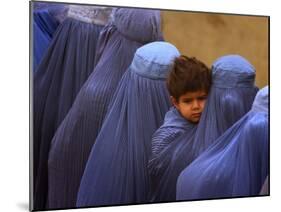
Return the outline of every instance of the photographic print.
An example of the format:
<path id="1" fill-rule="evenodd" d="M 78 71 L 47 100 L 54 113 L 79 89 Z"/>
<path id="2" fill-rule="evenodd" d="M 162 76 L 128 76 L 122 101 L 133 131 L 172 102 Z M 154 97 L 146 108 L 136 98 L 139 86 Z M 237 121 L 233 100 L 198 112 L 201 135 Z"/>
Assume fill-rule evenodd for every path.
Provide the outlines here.
<path id="1" fill-rule="evenodd" d="M 32 108 L 30 128 L 30 210 L 45 210 L 160 203 L 231 198 L 268 196 L 270 180 L 269 169 L 269 27 L 270 16 L 261 15 L 214 13 L 199 11 L 190 11 L 121 6 L 35 1 L 30 1 L 30 82 L 31 96 L 30 104 Z"/>

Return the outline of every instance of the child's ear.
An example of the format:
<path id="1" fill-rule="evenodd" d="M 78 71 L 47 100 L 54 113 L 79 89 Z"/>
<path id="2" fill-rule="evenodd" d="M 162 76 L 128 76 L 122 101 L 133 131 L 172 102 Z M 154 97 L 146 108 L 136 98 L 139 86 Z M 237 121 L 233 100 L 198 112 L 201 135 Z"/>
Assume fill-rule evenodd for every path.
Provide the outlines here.
<path id="1" fill-rule="evenodd" d="M 170 99 L 174 107 L 176 107 L 178 110 L 178 104 L 179 104 L 177 100 L 175 100 L 177 99 L 172 96 L 170 96 Z"/>

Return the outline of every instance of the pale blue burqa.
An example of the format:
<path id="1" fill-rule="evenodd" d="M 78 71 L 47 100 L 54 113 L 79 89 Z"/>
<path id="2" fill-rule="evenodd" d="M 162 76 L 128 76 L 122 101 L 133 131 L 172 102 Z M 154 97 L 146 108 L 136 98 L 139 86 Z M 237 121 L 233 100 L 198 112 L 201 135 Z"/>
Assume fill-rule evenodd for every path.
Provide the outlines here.
<path id="1" fill-rule="evenodd" d="M 86 206 L 109 205 L 139 203 L 148 202 L 148 194 L 150 183 L 147 167 L 149 157 L 151 153 L 151 139 L 154 132 L 160 127 L 163 122 L 165 114 L 171 106 L 168 92 L 165 81 L 168 73 L 172 68 L 174 59 L 180 55 L 177 49 L 173 45 L 166 42 L 153 42 L 138 49 L 135 54 L 133 61 L 120 82 L 117 90 L 111 103 L 101 130 L 93 147 L 87 163 L 79 189 L 77 204 L 78 207 Z"/>

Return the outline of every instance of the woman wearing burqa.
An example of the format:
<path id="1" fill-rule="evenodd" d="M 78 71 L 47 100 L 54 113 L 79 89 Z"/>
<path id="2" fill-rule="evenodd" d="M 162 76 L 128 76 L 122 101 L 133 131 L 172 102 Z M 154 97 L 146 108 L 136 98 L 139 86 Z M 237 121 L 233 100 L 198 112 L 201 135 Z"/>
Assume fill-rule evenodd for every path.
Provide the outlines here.
<path id="1" fill-rule="evenodd" d="M 176 183 L 180 172 L 194 160 L 210 145 L 222 134 L 246 113 L 250 110 L 252 103 L 257 91 L 255 84 L 255 69 L 246 59 L 238 55 L 227 55 L 216 60 L 212 66 L 212 84 L 205 107 L 198 125 L 187 131 L 179 137 L 167 144 L 166 147 L 162 147 L 162 151 L 152 156 L 149 162 L 149 166 L 150 176 L 153 182 L 150 193 L 150 199 L 152 202 L 171 201 L 176 201 Z"/>
<path id="2" fill-rule="evenodd" d="M 86 166 L 80 185 L 77 202 L 77 207 L 103 205 L 143 203 L 148 201 L 149 178 L 147 168 L 148 157 L 151 151 L 151 138 L 156 129 L 162 124 L 165 114 L 169 110 L 170 104 L 169 95 L 166 87 L 165 80 L 169 71 L 171 70 L 175 57 L 179 56 L 178 50 L 171 44 L 164 42 L 153 42 L 138 49 L 130 66 L 120 82 L 117 90 L 111 103 L 101 130 L 93 147 Z"/>
<path id="3" fill-rule="evenodd" d="M 33 93 L 33 145 L 34 191 L 35 209 L 45 209 L 46 205 L 48 183 L 47 182 L 47 163 L 50 144 L 56 130 L 64 118 L 71 106 L 78 92 L 94 68 L 94 64 L 96 49 L 99 33 L 104 26 L 95 24 L 96 16 L 95 10 L 89 6 L 69 6 L 67 17 L 58 27 L 48 49 L 36 71 L 34 76 Z"/>
<path id="4" fill-rule="evenodd" d="M 268 164 L 269 166 L 268 156 L 268 86 L 259 91 L 256 97 L 251 110 L 233 126 L 228 130 L 211 146 L 189 166 L 183 170 L 178 179 L 177 186 L 177 200 L 203 199 L 229 197 L 247 196 L 258 195 L 268 174 Z"/>
<path id="5" fill-rule="evenodd" d="M 99 47 L 97 51 L 97 64 L 93 72 L 79 93 L 70 111 L 58 129 L 53 139 L 49 156 L 48 169 L 49 188 L 48 203 L 49 208 L 74 207 L 80 182 L 89 154 L 100 129 L 110 101 L 122 76 L 132 61 L 135 51 L 143 44 L 157 40 L 162 39 L 162 35 L 160 27 L 160 11 L 154 10 L 132 9 L 117 9 L 113 15 L 113 21 L 106 26 L 99 39 Z"/>

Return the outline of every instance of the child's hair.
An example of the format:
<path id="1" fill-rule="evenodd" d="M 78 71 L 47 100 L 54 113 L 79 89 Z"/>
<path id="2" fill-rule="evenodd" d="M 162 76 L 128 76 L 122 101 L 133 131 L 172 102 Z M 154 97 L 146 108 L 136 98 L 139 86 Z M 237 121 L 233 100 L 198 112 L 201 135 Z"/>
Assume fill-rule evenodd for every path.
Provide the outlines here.
<path id="1" fill-rule="evenodd" d="M 173 68 L 169 74 L 167 81 L 167 85 L 170 95 L 174 97 L 178 101 L 181 95 L 185 94 L 187 92 L 194 92 L 202 90 L 208 93 L 211 85 L 211 72 L 209 68 L 202 62 L 198 60 L 194 57 L 189 57 L 182 55 L 175 59 Z"/>

